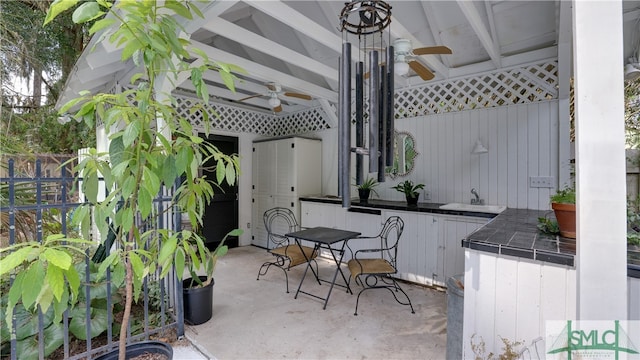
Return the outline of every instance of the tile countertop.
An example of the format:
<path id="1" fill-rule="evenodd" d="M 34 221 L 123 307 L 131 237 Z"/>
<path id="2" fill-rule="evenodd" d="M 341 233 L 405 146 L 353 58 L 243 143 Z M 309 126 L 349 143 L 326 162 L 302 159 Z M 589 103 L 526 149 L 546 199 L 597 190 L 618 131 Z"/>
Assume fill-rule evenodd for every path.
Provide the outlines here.
<path id="1" fill-rule="evenodd" d="M 554 218 L 553 211 L 545 211 L 522 209 L 508 209 L 462 240 L 462 247 L 498 254 L 508 255 L 563 265 L 574 266 L 574 258 L 576 254 L 576 239 L 573 239 L 545 234 L 537 230 L 538 217 L 545 217 Z M 640 279 L 640 255 L 638 251 L 628 250 L 628 276 Z"/>

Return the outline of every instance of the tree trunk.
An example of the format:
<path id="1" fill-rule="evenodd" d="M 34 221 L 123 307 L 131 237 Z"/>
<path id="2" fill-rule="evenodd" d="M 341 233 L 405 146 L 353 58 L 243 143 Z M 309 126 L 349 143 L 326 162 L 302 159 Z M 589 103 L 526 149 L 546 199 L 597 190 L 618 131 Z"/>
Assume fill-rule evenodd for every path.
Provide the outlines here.
<path id="1" fill-rule="evenodd" d="M 36 64 L 32 64 L 34 67 L 33 83 L 32 81 L 33 87 L 32 91 L 33 95 L 31 101 L 32 106 L 34 111 L 40 108 L 42 101 L 42 81 L 43 83 L 42 74 L 42 70 Z"/>
<path id="2" fill-rule="evenodd" d="M 125 256 L 125 269 L 126 273 L 125 280 L 125 307 L 120 330 L 119 345 L 119 360 L 126 360 L 126 346 L 128 329 L 133 297 L 133 271 L 131 263 L 128 256 Z M 125 253 L 128 253 L 131 249 L 130 245 L 125 245 Z M 130 242 L 133 238 L 133 229 L 131 229 L 129 233 Z"/>

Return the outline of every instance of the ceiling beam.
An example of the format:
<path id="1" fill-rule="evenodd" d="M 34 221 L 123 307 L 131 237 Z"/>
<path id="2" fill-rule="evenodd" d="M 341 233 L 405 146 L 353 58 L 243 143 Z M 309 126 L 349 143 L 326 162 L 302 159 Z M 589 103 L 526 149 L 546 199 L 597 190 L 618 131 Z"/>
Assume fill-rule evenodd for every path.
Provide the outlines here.
<path id="1" fill-rule="evenodd" d="M 427 1 L 421 1 L 420 3 L 427 19 L 429 29 L 434 41 L 434 44 L 439 45 L 443 44 L 443 41 L 438 30 L 441 26 L 436 16 L 434 15 L 435 11 L 431 2 Z M 449 58 L 446 56 L 441 56 L 442 62 L 448 66 L 450 65 Z M 395 26 L 394 24 L 390 26 Z"/>
<path id="2" fill-rule="evenodd" d="M 283 61 L 302 67 L 307 70 L 337 82 L 337 70 L 313 59 L 291 50 L 288 48 L 227 21 L 218 17 L 204 25 L 203 28 L 207 30 L 254 49 L 270 55 Z"/>
<path id="3" fill-rule="evenodd" d="M 500 54 L 498 50 L 498 47 L 487 30 L 477 9 L 474 2 L 466 0 L 457 0 L 457 3 L 485 49 L 495 65 L 496 68 L 501 68 Z"/>
<path id="4" fill-rule="evenodd" d="M 304 15 L 280 1 L 257 1 L 245 1 L 246 3 L 304 34 L 326 46 L 341 54 L 343 41 L 341 36 L 328 30 Z M 359 58 L 365 58 L 366 54 L 364 52 L 352 51 L 352 61 L 358 61 Z"/>
<path id="5" fill-rule="evenodd" d="M 210 58 L 219 61 L 234 64 L 246 70 L 250 76 L 265 82 L 276 82 L 287 88 L 293 89 L 297 92 L 305 93 L 317 98 L 324 98 L 333 102 L 337 102 L 338 96 L 337 92 L 327 89 L 292 76 L 272 69 L 241 57 L 212 47 L 197 41 L 192 41 L 192 45 L 199 48 Z"/>

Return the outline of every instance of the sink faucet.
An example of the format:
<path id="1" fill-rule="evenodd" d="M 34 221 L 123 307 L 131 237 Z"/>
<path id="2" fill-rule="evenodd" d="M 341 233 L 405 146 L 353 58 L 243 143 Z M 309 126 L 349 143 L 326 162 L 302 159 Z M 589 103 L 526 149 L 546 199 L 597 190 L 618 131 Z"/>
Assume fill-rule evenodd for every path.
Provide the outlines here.
<path id="1" fill-rule="evenodd" d="M 474 205 L 484 205 L 484 199 L 480 199 L 479 195 L 476 190 L 475 188 L 472 188 L 470 193 L 476 197 L 471 199 L 471 204 Z"/>

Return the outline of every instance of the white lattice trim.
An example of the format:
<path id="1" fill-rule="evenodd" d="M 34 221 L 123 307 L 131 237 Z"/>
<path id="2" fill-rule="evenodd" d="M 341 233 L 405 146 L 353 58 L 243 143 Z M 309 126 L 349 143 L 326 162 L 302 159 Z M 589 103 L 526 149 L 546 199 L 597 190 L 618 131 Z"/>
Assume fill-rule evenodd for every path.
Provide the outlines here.
<path id="1" fill-rule="evenodd" d="M 210 102 L 208 106 L 203 107 L 211 120 L 210 128 L 214 129 L 240 133 L 253 133 L 268 136 L 285 136 L 330 128 L 325 120 L 322 111 L 317 107 L 281 116 L 277 116 L 265 113 L 218 103 Z M 204 129 L 202 109 L 191 113 L 191 109 L 199 100 L 183 96 L 175 95 L 178 114 L 189 120 L 197 129 Z"/>
<path id="2" fill-rule="evenodd" d="M 540 63 L 482 74 L 475 76 L 427 84 L 416 87 L 397 90 L 395 96 L 395 115 L 397 119 L 482 108 L 544 101 L 557 98 L 558 94 L 557 85 L 557 60 L 554 59 Z"/>

